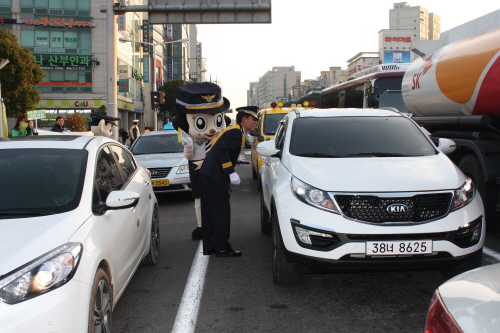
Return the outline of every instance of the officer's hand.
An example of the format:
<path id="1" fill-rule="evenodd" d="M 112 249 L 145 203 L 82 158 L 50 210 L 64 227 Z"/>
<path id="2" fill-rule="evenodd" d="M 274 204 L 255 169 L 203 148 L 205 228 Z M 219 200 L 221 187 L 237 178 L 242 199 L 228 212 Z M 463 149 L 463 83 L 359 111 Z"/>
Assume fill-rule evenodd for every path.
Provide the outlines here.
<path id="1" fill-rule="evenodd" d="M 240 182 L 240 178 L 239 175 L 235 172 L 233 172 L 233 173 L 228 176 L 230 176 L 230 180 L 231 184 L 235 185 L 239 185 L 241 181 Z"/>

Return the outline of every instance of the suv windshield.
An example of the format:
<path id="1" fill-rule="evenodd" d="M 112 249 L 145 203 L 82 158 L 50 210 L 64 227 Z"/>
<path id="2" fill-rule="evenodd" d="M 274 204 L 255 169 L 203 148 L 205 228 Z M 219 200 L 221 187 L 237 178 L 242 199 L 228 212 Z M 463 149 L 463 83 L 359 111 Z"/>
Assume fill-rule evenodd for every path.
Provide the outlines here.
<path id="1" fill-rule="evenodd" d="M 83 150 L 61 149 L 2 149 L 0 153 L 0 196 L 0 219 L 47 215 L 65 212 L 75 209 L 79 204 L 81 197 L 87 161 L 87 152 Z"/>
<path id="2" fill-rule="evenodd" d="M 264 134 L 267 135 L 273 135 L 275 134 L 280 121 L 283 119 L 286 114 L 287 113 L 277 113 L 273 114 L 266 114 L 265 118 L 264 119 Z"/>
<path id="3" fill-rule="evenodd" d="M 312 157 L 356 157 L 377 156 L 381 157 L 392 156 L 413 156 L 436 155 L 436 150 L 419 129 L 408 119 L 404 117 L 338 117 L 318 118 L 307 117 L 295 119 L 293 127 L 290 148 L 290 153 L 294 155 Z"/>
<path id="4" fill-rule="evenodd" d="M 182 144 L 178 141 L 177 132 L 167 133 L 159 135 L 144 135 L 139 137 L 139 138 L 132 148 L 132 153 L 135 155 L 146 154 L 169 153 L 178 153 L 183 152 L 183 148 Z"/>

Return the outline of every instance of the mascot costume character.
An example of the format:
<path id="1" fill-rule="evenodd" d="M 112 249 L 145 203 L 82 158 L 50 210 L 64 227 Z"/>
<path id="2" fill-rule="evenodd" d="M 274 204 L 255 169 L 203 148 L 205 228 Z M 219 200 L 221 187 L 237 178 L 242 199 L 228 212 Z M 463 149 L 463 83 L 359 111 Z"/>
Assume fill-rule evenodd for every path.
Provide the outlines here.
<path id="1" fill-rule="evenodd" d="M 100 135 L 101 136 L 110 137 L 112 134 L 112 126 L 116 126 L 115 122 L 121 119 L 104 115 L 95 113 L 91 113 L 91 130 L 96 136 Z"/>
<path id="2" fill-rule="evenodd" d="M 190 178 L 192 189 L 192 194 L 195 201 L 195 210 L 198 227 L 192 231 L 192 239 L 202 239 L 202 227 L 201 214 L 199 173 L 207 152 L 210 150 L 212 141 L 217 135 L 222 130 L 230 123 L 230 118 L 225 116 L 223 112 L 229 109 L 230 103 L 221 93 L 221 88 L 216 84 L 209 82 L 204 82 L 179 86 L 176 96 L 176 107 L 178 111 L 178 115 L 173 119 L 172 123 L 179 135 L 179 140 L 184 146 L 184 155 L 188 161 Z"/>

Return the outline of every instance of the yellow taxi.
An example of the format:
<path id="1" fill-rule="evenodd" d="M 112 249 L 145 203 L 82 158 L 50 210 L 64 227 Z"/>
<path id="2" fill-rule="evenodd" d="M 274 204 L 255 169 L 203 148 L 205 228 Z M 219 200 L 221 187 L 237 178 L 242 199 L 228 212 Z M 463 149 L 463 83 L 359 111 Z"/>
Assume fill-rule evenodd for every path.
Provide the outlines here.
<path id="1" fill-rule="evenodd" d="M 263 163 L 263 159 L 260 154 L 257 153 L 256 148 L 260 142 L 266 141 L 274 139 L 275 133 L 279 123 L 283 119 L 286 114 L 294 109 L 298 108 L 300 110 L 315 108 L 315 102 L 304 101 L 303 105 L 299 104 L 297 105 L 293 104 L 289 107 L 283 107 L 284 103 L 280 101 L 280 102 L 269 105 L 264 109 L 260 110 L 257 117 L 259 118 L 257 127 L 255 131 L 250 134 L 254 137 L 251 147 L 252 175 L 253 179 L 258 179 L 258 189 L 261 190 L 260 171 Z"/>

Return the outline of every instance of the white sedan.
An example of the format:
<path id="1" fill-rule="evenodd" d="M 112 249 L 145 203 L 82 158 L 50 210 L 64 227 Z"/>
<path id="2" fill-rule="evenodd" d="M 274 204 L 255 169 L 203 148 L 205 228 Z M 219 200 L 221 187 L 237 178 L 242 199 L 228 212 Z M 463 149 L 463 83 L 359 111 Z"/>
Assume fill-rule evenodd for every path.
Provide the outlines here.
<path id="1" fill-rule="evenodd" d="M 475 269 L 461 274 L 447 281 L 438 287 L 433 297 L 429 308 L 425 332 L 430 333 L 446 332 L 465 333 L 486 333 L 500 332 L 500 264 L 494 264 Z"/>
<path id="2" fill-rule="evenodd" d="M 162 130 L 141 135 L 134 143 L 131 150 L 139 163 L 150 171 L 152 180 L 153 189 L 155 193 L 191 191 L 191 184 L 189 176 L 189 171 L 188 162 L 183 153 L 184 147 L 178 140 L 177 131 L 173 130 Z"/>
<path id="3" fill-rule="evenodd" d="M 0 142 L 0 233 L 0 332 L 111 332 L 113 308 L 140 264 L 157 264 L 160 244 L 157 200 L 153 192 L 149 175 L 124 146 L 109 138 L 101 137 L 64 135 L 23 137 Z"/>

